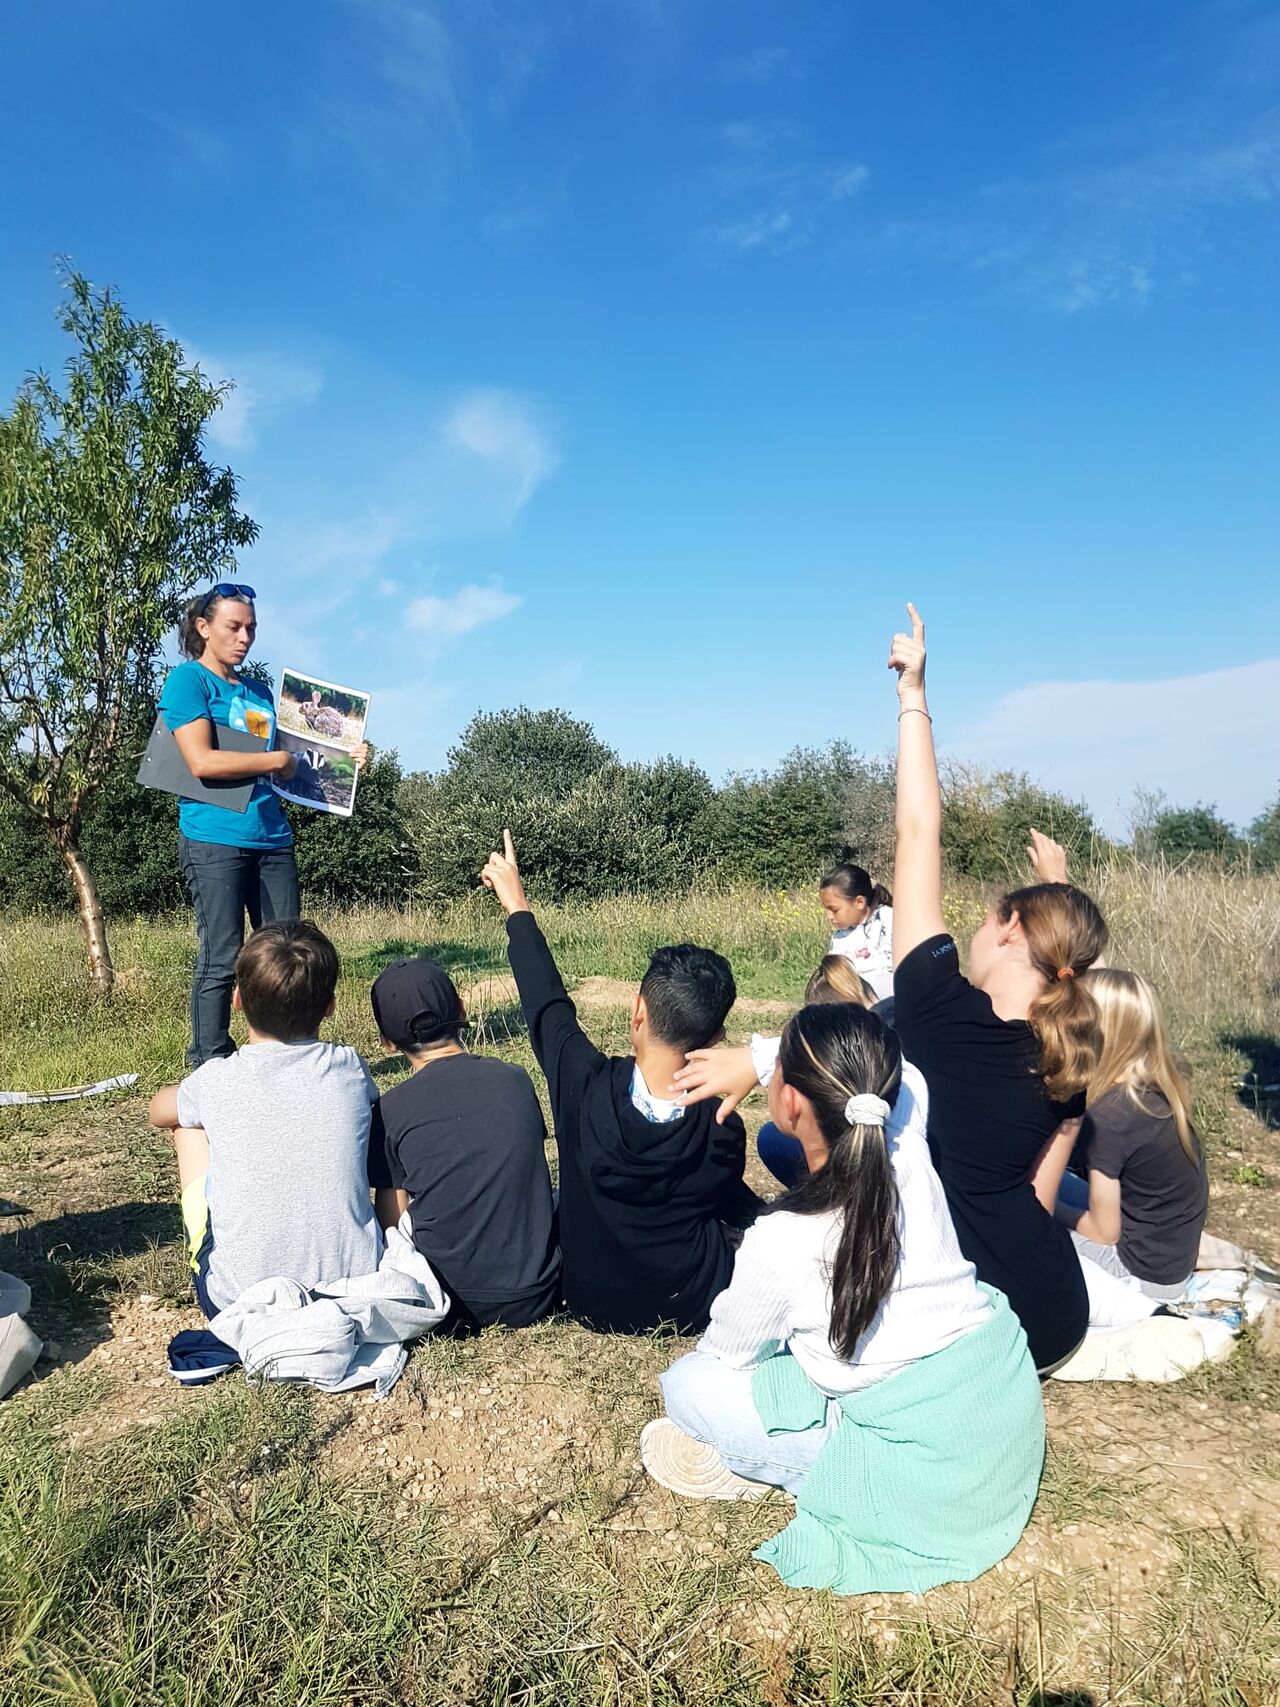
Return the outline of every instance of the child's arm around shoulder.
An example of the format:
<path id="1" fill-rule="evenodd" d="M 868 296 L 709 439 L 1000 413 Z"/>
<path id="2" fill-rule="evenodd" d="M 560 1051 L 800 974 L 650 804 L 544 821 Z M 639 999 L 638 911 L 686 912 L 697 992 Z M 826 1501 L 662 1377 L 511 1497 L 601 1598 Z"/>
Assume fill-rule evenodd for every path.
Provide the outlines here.
<path id="1" fill-rule="evenodd" d="M 509 957 L 534 1052 L 555 1098 L 562 1074 L 570 1065 L 583 1069 L 599 1065 L 606 1058 L 586 1037 L 548 945 L 531 912 L 522 884 L 510 830 L 504 830 L 504 851 L 492 853 L 481 875 L 483 884 L 495 893 L 507 916 Z"/>

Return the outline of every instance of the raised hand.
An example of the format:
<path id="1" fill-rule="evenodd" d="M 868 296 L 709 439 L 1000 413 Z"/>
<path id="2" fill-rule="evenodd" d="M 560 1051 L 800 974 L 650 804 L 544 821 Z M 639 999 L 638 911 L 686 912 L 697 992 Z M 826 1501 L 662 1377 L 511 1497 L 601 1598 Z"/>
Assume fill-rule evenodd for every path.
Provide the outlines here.
<path id="1" fill-rule="evenodd" d="M 1067 856 L 1062 844 L 1032 827 L 1029 832 L 1030 842 L 1027 851 L 1033 871 L 1040 882 L 1065 884 L 1067 880 Z"/>
<path id="2" fill-rule="evenodd" d="M 530 910 L 524 890 L 509 829 L 503 828 L 503 852 L 492 852 L 481 874 L 481 882 L 494 892 L 508 917 L 515 913 Z"/>
<path id="3" fill-rule="evenodd" d="M 911 635 L 899 632 L 894 635 L 888 661 L 888 667 L 898 672 L 897 692 L 901 701 L 923 700 L 926 656 L 924 623 L 914 605 L 909 602 L 906 607 L 911 621 Z"/>

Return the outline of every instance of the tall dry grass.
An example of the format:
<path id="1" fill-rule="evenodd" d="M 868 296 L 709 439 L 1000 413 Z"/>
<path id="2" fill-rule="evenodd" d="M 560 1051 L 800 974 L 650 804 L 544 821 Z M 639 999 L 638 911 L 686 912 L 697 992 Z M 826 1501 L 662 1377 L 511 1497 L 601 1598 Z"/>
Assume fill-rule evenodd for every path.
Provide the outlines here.
<path id="1" fill-rule="evenodd" d="M 136 1070 L 148 1086 L 181 1072 L 186 1038 L 186 1001 L 195 950 L 194 923 L 181 914 L 164 920 L 115 920 L 111 929 L 120 983 L 113 1001 L 95 1004 L 89 997 L 79 927 L 72 916 L 0 917 L 0 983 L 4 1002 L 0 1031 L 0 1089 L 37 1090 Z M 1111 963 L 1131 966 L 1152 978 L 1164 996 L 1178 1045 L 1201 1061 L 1227 1038 L 1276 1039 L 1280 1031 L 1280 877 L 1163 867 L 1114 860 L 1094 867 L 1086 880 L 1112 926 Z M 717 949 L 731 960 L 742 996 L 795 1001 L 826 944 L 826 923 L 812 892 L 708 887 L 664 898 L 630 897 L 538 907 L 539 918 L 569 981 L 596 974 L 638 980 L 656 945 L 692 939 Z M 366 991 L 390 958 L 425 950 L 436 954 L 459 981 L 478 987 L 483 1006 L 485 982 L 506 970 L 504 924 L 491 898 L 479 893 L 448 905 L 317 913 L 340 949 L 344 966 L 332 1034 L 377 1051 Z M 945 892 L 944 916 L 963 948 L 995 894 L 973 883 L 955 882 Z M 1249 1070 L 1238 1048 L 1223 1060 L 1235 1075 Z M 499 985 L 490 1005 L 510 1004 Z"/>

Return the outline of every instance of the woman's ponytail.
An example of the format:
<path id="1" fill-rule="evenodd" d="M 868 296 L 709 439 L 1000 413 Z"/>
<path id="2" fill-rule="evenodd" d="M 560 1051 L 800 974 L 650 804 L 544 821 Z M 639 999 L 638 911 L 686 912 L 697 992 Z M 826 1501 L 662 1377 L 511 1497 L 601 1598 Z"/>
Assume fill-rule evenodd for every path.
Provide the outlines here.
<path id="1" fill-rule="evenodd" d="M 901 1049 L 893 1032 L 875 1015 L 850 1003 L 803 1008 L 788 1024 L 782 1036 L 779 1061 L 784 1081 L 807 1098 L 830 1152 L 827 1164 L 778 1201 L 777 1208 L 803 1214 L 839 1213 L 842 1225 L 831 1271 L 832 1305 L 830 1341 L 838 1356 L 850 1360 L 893 1285 L 900 1262 L 899 1201 L 883 1125 L 866 1118 L 850 1120 L 852 1098 L 868 1096 L 887 1112 L 896 1098 L 901 1079 Z"/>
<path id="2" fill-rule="evenodd" d="M 216 598 L 210 599 L 208 595 L 197 595 L 185 607 L 180 618 L 178 628 L 178 642 L 181 653 L 189 659 L 197 660 L 202 656 L 206 642 L 197 627 L 197 619 L 206 618 L 217 602 Z"/>
<path id="3" fill-rule="evenodd" d="M 1101 1041 L 1099 1011 L 1090 989 L 1079 980 L 1105 950 L 1108 932 L 1098 907 L 1085 893 L 1067 884 L 1040 884 L 1008 894 L 999 905 L 1000 917 L 1007 922 L 1016 911 L 1032 964 L 1045 981 L 1045 991 L 1032 1003 L 1027 1017 L 1040 1047 L 1039 1069 L 1050 1097 L 1063 1102 L 1085 1089 L 1097 1065 Z"/>

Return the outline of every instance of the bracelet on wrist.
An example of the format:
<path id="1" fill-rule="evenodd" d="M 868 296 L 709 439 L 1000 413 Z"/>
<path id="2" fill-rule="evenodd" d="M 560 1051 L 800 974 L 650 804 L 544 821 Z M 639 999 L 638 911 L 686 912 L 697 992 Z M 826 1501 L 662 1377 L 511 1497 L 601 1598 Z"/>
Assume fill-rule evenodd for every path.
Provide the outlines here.
<path id="1" fill-rule="evenodd" d="M 933 720 L 931 714 L 923 707 L 909 706 L 901 709 L 898 715 L 899 722 L 902 717 L 913 712 L 925 716 L 928 721 L 932 724 Z"/>

